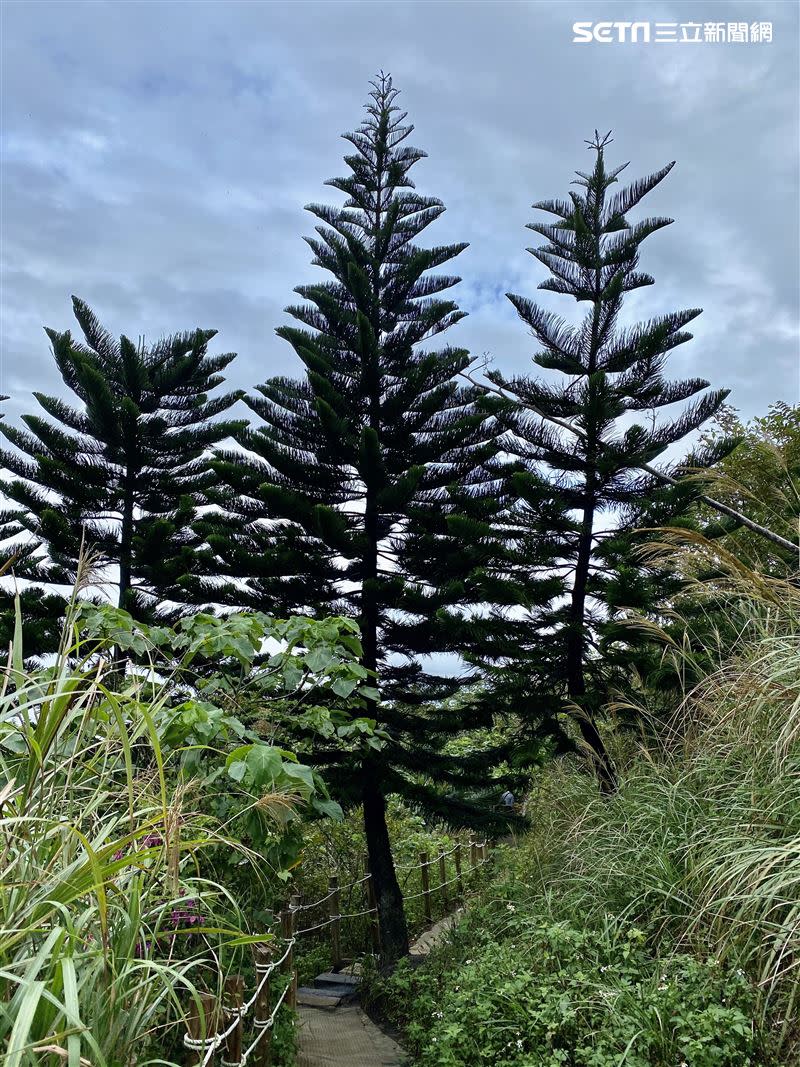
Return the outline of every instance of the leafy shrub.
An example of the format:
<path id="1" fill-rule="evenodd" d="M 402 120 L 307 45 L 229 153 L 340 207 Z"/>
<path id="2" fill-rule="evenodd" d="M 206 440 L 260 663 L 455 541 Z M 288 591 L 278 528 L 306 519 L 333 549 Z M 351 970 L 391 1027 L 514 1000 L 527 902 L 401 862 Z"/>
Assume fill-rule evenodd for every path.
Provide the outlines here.
<path id="1" fill-rule="evenodd" d="M 251 943 L 274 938 L 251 902 L 272 892 L 297 855 L 300 811 L 319 817 L 337 813 L 320 779 L 292 753 L 264 742 L 236 718 L 232 676 L 241 688 L 251 677 L 265 630 L 279 633 L 285 643 L 254 679 L 263 697 L 281 700 L 288 685 L 332 681 L 353 692 L 361 683 L 351 624 L 342 621 L 276 623 L 265 618 L 193 616 L 172 629 L 139 625 L 126 612 L 80 603 L 76 596 L 69 606 L 61 648 L 52 667 L 25 670 L 19 610 L 10 660 L 0 674 L 0 829 L 4 841 L 3 882 L 0 886 L 0 1039 L 9 1067 L 34 1067 L 46 1053 L 103 1067 L 122 1063 L 184 1060 L 180 1037 L 189 1000 L 202 988 L 219 996 L 227 973 L 252 974 Z M 274 1063 L 290 1062 L 291 1026 L 283 1017 L 276 1033 Z M 150 661 L 149 670 L 108 668 L 116 649 Z M 328 733 L 347 728 L 345 712 L 324 716 Z M 346 641 L 330 650 L 342 630 Z M 200 659 L 206 672 L 191 674 Z"/>
<path id="2" fill-rule="evenodd" d="M 456 964 L 452 957 L 414 970 L 406 961 L 398 967 L 389 983 L 387 1007 L 395 1019 L 404 1019 L 406 1038 L 416 1054 L 419 1067 L 611 1067 L 623 1063 L 632 1067 L 741 1067 L 758 1062 L 752 1017 L 754 992 L 743 974 L 724 970 L 714 960 L 700 961 L 681 953 L 658 959 L 646 949 L 644 933 L 633 926 L 618 936 L 608 930 L 590 931 L 571 924 L 527 917 L 510 925 L 502 942 L 474 938 L 471 953 Z"/>

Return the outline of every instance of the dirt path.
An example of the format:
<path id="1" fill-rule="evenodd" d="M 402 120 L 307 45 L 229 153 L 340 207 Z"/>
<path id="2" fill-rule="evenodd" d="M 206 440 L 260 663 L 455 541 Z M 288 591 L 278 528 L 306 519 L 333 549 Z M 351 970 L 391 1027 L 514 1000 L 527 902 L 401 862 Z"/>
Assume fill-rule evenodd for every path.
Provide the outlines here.
<path id="1" fill-rule="evenodd" d="M 333 1010 L 306 1006 L 299 1007 L 299 1050 L 297 1067 L 403 1067 L 407 1057 L 401 1046 L 386 1034 L 355 1004 L 339 1006 Z M 411 946 L 411 956 L 418 957 L 426 955 L 435 942 L 458 918 L 458 912 L 441 920 L 418 938 Z"/>
<path id="2" fill-rule="evenodd" d="M 299 1046 L 298 1067 L 401 1067 L 405 1060 L 405 1053 L 399 1045 L 381 1031 L 357 1005 L 337 1007 L 334 1011 L 308 1007 L 299 1008 Z"/>

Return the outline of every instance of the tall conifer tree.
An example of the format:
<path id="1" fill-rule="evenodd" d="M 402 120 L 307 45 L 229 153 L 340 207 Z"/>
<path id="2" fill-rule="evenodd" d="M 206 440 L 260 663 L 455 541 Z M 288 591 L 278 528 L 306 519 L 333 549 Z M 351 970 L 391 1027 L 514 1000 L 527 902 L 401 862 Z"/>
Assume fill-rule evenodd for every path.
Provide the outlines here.
<path id="1" fill-rule="evenodd" d="M 267 610 L 339 611 L 356 617 L 361 625 L 365 668 L 376 673 L 381 696 L 370 713 L 392 734 L 387 747 L 337 771 L 363 804 L 366 835 L 379 910 L 383 952 L 390 960 L 407 951 L 407 932 L 385 818 L 386 796 L 396 792 L 464 821 L 481 812 L 455 791 L 450 799 L 420 779 L 425 773 L 442 782 L 485 784 L 485 761 L 470 767 L 442 754 L 443 739 L 465 725 L 436 706 L 462 682 L 422 670 L 420 655 L 463 650 L 465 606 L 488 598 L 483 569 L 493 552 L 491 459 L 495 451 L 492 426 L 476 408 L 474 392 L 458 386 L 458 374 L 469 362 L 463 348 L 423 348 L 464 316 L 455 303 L 440 296 L 460 279 L 448 274 L 429 274 L 462 252 L 464 244 L 422 248 L 414 242 L 445 211 L 441 201 L 416 193 L 409 171 L 426 154 L 407 143 L 413 128 L 398 107 L 391 79 L 383 74 L 373 82 L 364 122 L 345 137 L 354 151 L 344 158 L 350 173 L 327 183 L 345 195 L 343 207 L 309 206 L 319 223 L 308 244 L 330 279 L 295 290 L 305 301 L 286 310 L 301 325 L 277 329 L 305 365 L 304 379 L 272 378 L 247 402 L 263 423 L 239 437 L 248 452 L 225 454 L 215 466 L 229 486 L 212 496 L 222 512 L 234 510 L 233 522 L 205 517 L 201 528 L 223 571 L 250 581 L 231 595 L 241 603 Z"/>
<path id="2" fill-rule="evenodd" d="M 541 348 L 532 359 L 548 376 L 507 378 L 493 370 L 487 376 L 513 402 L 505 445 L 528 465 L 528 475 L 516 475 L 516 487 L 534 542 L 542 536 L 541 517 L 550 493 L 564 510 L 555 513 L 555 530 L 566 516 L 552 573 L 564 582 L 549 611 L 535 613 L 529 641 L 524 641 L 524 620 L 519 621 L 518 675 L 540 687 L 553 715 L 565 697 L 574 709 L 584 740 L 592 751 L 603 787 L 614 788 L 614 773 L 595 720 L 606 693 L 598 673 L 622 658 L 629 672 L 635 663 L 635 650 L 620 644 L 621 632 L 612 619 L 618 608 L 653 609 L 665 591 L 664 578 L 636 558 L 634 529 L 684 521 L 698 488 L 688 482 L 672 486 L 640 470 L 704 423 L 722 404 L 728 391 L 707 390 L 709 383 L 701 378 L 667 381 L 664 369 L 670 352 L 692 338 L 684 328 L 702 312 L 697 308 L 665 314 L 628 328 L 619 322 L 625 294 L 655 281 L 639 269 L 639 252 L 644 239 L 673 222 L 662 216 L 629 223 L 627 216 L 671 171 L 673 163 L 613 194 L 612 189 L 625 165 L 607 172 L 604 157 L 609 138 L 597 136 L 588 144 L 596 159 L 590 173 L 579 173 L 567 200 L 546 200 L 533 205 L 556 219 L 528 225 L 548 243 L 529 250 L 551 273 L 538 289 L 569 296 L 588 308 L 580 324 L 574 325 L 523 296 L 507 295 Z M 680 462 L 695 467 L 709 466 L 736 443 L 722 440 L 710 448 L 699 448 Z M 658 410 L 696 398 L 672 418 L 658 419 Z"/>
<path id="3" fill-rule="evenodd" d="M 24 431 L 3 421 L 0 431 L 16 448 L 0 450 L 0 463 L 13 476 L 2 485 L 11 507 L 2 514 L 8 531 L 28 534 L 28 554 L 18 568 L 20 576 L 65 586 L 73 584 L 82 538 L 99 553 L 100 562 L 112 568 L 108 581 L 118 586 L 117 604 L 139 616 L 151 614 L 161 601 L 180 596 L 179 578 L 192 568 L 191 523 L 209 477 L 208 450 L 237 429 L 238 423 L 216 419 L 239 397 L 235 392 L 209 399 L 208 394 L 224 381 L 220 373 L 234 358 L 234 354 L 209 355 L 206 347 L 217 331 L 198 330 L 165 338 L 148 347 L 134 345 L 125 335 L 117 342 L 105 331 L 87 305 L 74 296 L 73 310 L 87 343 L 79 343 L 69 334 L 47 329 L 56 363 L 65 385 L 81 403 L 75 408 L 61 398 L 38 392 L 33 394 L 48 417 L 23 415 Z"/>

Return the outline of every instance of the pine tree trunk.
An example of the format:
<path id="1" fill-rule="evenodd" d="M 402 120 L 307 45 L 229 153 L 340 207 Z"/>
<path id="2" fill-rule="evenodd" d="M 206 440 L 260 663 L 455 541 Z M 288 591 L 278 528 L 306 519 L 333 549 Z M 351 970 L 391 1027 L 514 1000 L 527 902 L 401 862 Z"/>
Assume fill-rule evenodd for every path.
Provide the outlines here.
<path id="1" fill-rule="evenodd" d="M 593 752 L 596 771 L 601 790 L 605 793 L 614 793 L 618 784 L 611 760 L 599 731 L 589 710 L 585 708 L 583 701 L 586 693 L 584 670 L 585 640 L 585 603 L 592 548 L 592 539 L 595 510 L 594 495 L 589 488 L 584 505 L 570 608 L 570 621 L 567 642 L 567 686 L 570 699 L 582 709 L 583 713 L 577 721 L 583 739 Z M 591 483 L 593 475 L 590 470 L 587 474 L 587 484 Z"/>
<path id="2" fill-rule="evenodd" d="M 385 799 L 380 786 L 380 769 L 374 760 L 368 760 L 363 763 L 363 802 L 365 831 L 374 891 L 377 904 L 381 941 L 381 957 L 383 965 L 392 964 L 408 953 L 409 945 L 402 893 L 396 875 L 386 819 Z"/>
<path id="3" fill-rule="evenodd" d="M 590 437 L 587 453 L 586 491 L 578 538 L 578 552 L 575 564 L 575 575 L 570 606 L 570 630 L 566 640 L 566 689 L 572 701 L 579 706 L 582 713 L 577 720 L 581 736 L 594 754 L 594 767 L 601 790 L 605 793 L 612 793 L 617 790 L 618 782 L 606 746 L 592 715 L 582 699 L 586 697 L 586 677 L 583 671 L 583 661 L 586 655 L 586 600 L 590 566 L 592 558 L 592 537 L 594 529 L 595 500 L 594 489 L 594 461 L 595 451 Z"/>
<path id="4" fill-rule="evenodd" d="M 408 953 L 408 934 L 402 895 L 396 875 L 385 813 L 385 798 L 381 784 L 380 768 L 376 759 L 369 757 L 362 763 L 363 779 L 362 791 L 365 833 L 379 920 L 382 964 L 391 964 Z M 379 618 L 378 585 L 379 517 L 376 488 L 365 472 L 365 543 L 360 622 L 363 652 L 362 664 L 370 671 L 377 672 Z M 389 114 L 386 110 L 381 117 L 381 138 L 376 150 L 377 183 L 372 238 L 374 252 L 380 247 L 383 219 L 384 156 Z M 380 442 L 381 420 L 381 374 L 379 350 L 371 354 L 367 387 L 369 399 L 369 426 Z M 372 262 L 371 277 L 374 296 L 374 310 L 370 318 L 374 339 L 379 346 L 382 338 L 381 307 L 381 262 L 376 254 Z"/>
<path id="5" fill-rule="evenodd" d="M 401 891 L 396 876 L 385 814 L 385 798 L 381 785 L 380 765 L 374 757 L 369 757 L 362 762 L 363 783 L 362 788 L 365 833 L 377 906 L 381 940 L 382 963 L 390 964 L 408 953 L 408 935 Z M 369 671 L 376 671 L 378 662 L 378 619 L 379 611 L 377 597 L 378 563 L 378 533 L 375 495 L 368 486 L 365 507 L 365 529 L 367 546 L 364 558 L 364 580 L 362 585 L 360 622 L 363 652 L 362 663 Z M 377 706 L 373 713 L 377 719 L 379 714 Z"/>
<path id="6" fill-rule="evenodd" d="M 567 685 L 570 699 L 581 708 L 582 713 L 578 719 L 578 725 L 584 740 L 594 754 L 594 765 L 602 793 L 613 793 L 617 787 L 617 779 L 607 750 L 591 713 L 585 705 L 586 684 L 584 670 L 585 648 L 585 612 L 587 589 L 592 554 L 594 522 L 597 502 L 596 493 L 596 461 L 599 448 L 599 433 L 595 424 L 591 422 L 587 427 L 585 493 L 572 593 L 567 650 Z M 594 297 L 591 343 L 587 368 L 590 397 L 593 392 L 593 376 L 597 369 L 597 360 L 600 343 L 600 318 L 602 302 L 601 231 L 600 199 L 595 202 L 593 225 L 595 244 Z"/>

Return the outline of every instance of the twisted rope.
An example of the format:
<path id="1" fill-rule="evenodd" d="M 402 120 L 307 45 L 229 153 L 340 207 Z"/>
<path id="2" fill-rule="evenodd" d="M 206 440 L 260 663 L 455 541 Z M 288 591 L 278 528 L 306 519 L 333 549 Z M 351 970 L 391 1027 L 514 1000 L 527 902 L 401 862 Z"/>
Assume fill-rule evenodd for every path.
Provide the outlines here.
<path id="1" fill-rule="evenodd" d="M 323 904 L 332 898 L 337 892 L 342 893 L 350 889 L 362 884 L 372 878 L 369 873 L 350 883 L 340 886 L 335 889 L 330 891 L 324 896 L 315 902 L 297 905 L 292 909 L 296 912 L 301 911 L 310 910 Z"/>
<path id="2" fill-rule="evenodd" d="M 343 916 L 334 915 L 321 922 L 311 926 L 295 931 L 295 938 L 325 927 Z"/>
<path id="3" fill-rule="evenodd" d="M 372 907 L 372 908 L 354 913 L 348 913 L 337 916 L 338 919 L 346 919 L 360 917 L 366 915 L 377 913 L 377 907 Z"/>
<path id="4" fill-rule="evenodd" d="M 295 943 L 293 937 L 287 944 L 283 956 L 265 967 L 259 967 L 258 970 L 264 972 L 250 1000 L 232 1012 L 233 1018 L 227 1028 L 218 1034 L 204 1038 L 193 1038 L 188 1033 L 184 1033 L 183 1044 L 188 1050 L 204 1052 L 203 1058 L 199 1067 L 207 1067 L 215 1052 L 234 1030 L 239 1023 L 251 1010 L 270 975 L 276 969 L 287 959 Z M 274 1011 L 269 1024 L 255 1024 L 271 1026 L 275 1015 Z M 286 994 L 285 990 L 276 1007 L 281 1003 Z"/>

